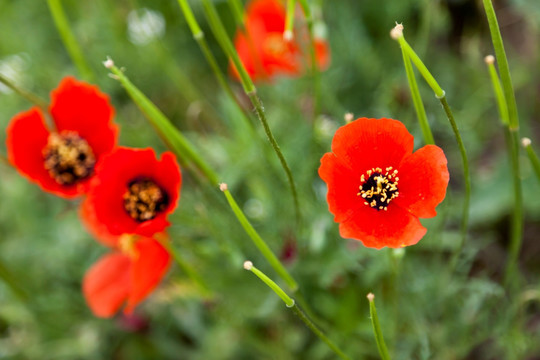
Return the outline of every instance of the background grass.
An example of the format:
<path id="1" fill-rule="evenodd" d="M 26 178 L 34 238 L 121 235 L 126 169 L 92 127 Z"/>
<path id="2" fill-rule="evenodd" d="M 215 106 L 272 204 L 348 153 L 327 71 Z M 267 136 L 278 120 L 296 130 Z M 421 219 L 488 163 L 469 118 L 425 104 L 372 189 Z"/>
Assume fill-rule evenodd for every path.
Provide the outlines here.
<path id="1" fill-rule="evenodd" d="M 166 148 L 118 83 L 109 78 L 101 63 L 109 54 L 139 88 L 183 131 L 229 186 L 257 230 L 290 268 L 318 324 L 353 360 L 378 358 L 365 295 L 375 292 L 379 317 L 393 359 L 538 359 L 540 355 L 540 241 L 540 186 L 524 153 L 521 157 L 525 207 L 525 228 L 519 278 L 514 279 L 515 291 L 507 292 L 501 285 L 507 251 L 512 188 L 503 134 L 483 57 L 493 52 L 481 1 L 366 0 L 312 1 L 321 5 L 332 55 L 331 67 L 322 74 L 322 114 L 312 116 L 312 81 L 308 76 L 257 85 L 272 129 L 292 169 L 298 187 L 303 218 L 302 226 L 294 227 L 294 212 L 286 179 L 255 117 L 251 118 L 258 136 L 254 137 L 233 105 L 220 89 L 190 33 L 176 1 L 62 1 L 73 30 L 100 88 L 110 95 L 121 130 L 121 146 Z M 183 258 L 196 268 L 218 297 L 213 301 L 204 301 L 186 276 L 174 265 L 158 290 L 130 318 L 120 315 L 111 320 L 96 319 L 87 307 L 80 291 L 83 274 L 106 250 L 84 231 L 77 217 L 77 204 L 44 193 L 8 166 L 0 162 L 0 261 L 28 298 L 24 301 L 0 281 L 0 359 L 329 359 L 335 356 L 262 284 L 241 266 L 247 258 L 277 281 L 277 276 L 254 248 L 218 192 L 185 172 L 179 208 L 172 218 L 171 239 Z M 388 35 L 395 21 L 403 22 L 407 38 L 445 90 L 463 136 L 471 163 L 473 188 L 469 237 L 456 275 L 448 275 L 448 261 L 459 240 L 459 227 L 463 190 L 461 160 L 450 127 L 437 100 L 423 82 L 419 82 L 436 142 L 448 156 L 451 178 L 448 196 L 438 208 L 439 217 L 422 221 L 429 231 L 419 244 L 401 251 L 366 249 L 358 241 L 341 239 L 326 205 L 324 184 L 317 175 L 320 157 L 329 150 L 333 132 L 342 125 L 344 112 L 353 112 L 356 117 L 390 117 L 403 121 L 416 138 L 416 147 L 422 146 L 420 129 L 416 121 L 398 45 Z M 60 40 L 45 1 L 0 1 L 0 73 L 45 98 L 65 75 L 79 76 Z M 531 137 L 535 148 L 540 137 L 540 48 L 540 5 L 537 0 L 509 0 L 495 2 L 514 80 L 523 136 Z M 129 29 L 129 15 L 151 10 L 164 20 L 163 36 L 146 38 Z M 0 129 L 5 129 L 12 116 L 30 107 L 30 103 L 0 87 Z M 224 72 L 228 62 L 211 35 L 198 1 L 191 2 Z M 215 1 L 231 34 L 235 25 L 226 1 Z M 240 101 L 251 111 L 239 85 L 230 79 Z M 0 131 L 0 142 L 5 143 L 5 131 Z"/>

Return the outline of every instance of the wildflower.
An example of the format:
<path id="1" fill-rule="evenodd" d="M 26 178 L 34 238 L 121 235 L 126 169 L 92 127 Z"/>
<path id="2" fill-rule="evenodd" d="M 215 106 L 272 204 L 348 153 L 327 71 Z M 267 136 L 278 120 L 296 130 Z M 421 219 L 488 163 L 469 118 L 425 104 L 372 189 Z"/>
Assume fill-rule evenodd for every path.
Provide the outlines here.
<path id="1" fill-rule="evenodd" d="M 156 240 L 152 238 L 125 235 L 118 238 L 117 247 L 110 253 L 105 255 L 94 264 L 86 273 L 83 280 L 83 293 L 90 308 L 95 315 L 101 317 L 111 317 L 125 304 L 124 312 L 128 314 L 132 313 L 135 307 L 149 295 L 159 283 L 169 268 L 171 257 L 167 250 Z"/>
<path id="2" fill-rule="evenodd" d="M 248 73 L 254 81 L 269 78 L 281 73 L 293 76 L 301 75 L 305 64 L 309 59 L 308 44 L 301 44 L 297 41 L 306 39 L 302 36 L 287 40 L 284 37 L 286 10 L 279 0 L 254 0 L 249 3 L 246 12 L 245 28 L 247 34 L 240 30 L 236 33 L 234 44 L 240 58 Z M 328 44 L 324 40 L 317 38 L 315 42 L 316 60 L 320 69 L 328 66 L 329 60 Z M 233 74 L 238 77 L 237 71 L 233 68 Z"/>
<path id="3" fill-rule="evenodd" d="M 418 218 L 430 218 L 436 215 L 435 207 L 444 199 L 449 178 L 446 158 L 442 150 L 434 145 L 426 145 L 413 153 L 413 138 L 402 123 L 396 120 L 360 118 L 338 129 L 333 139 L 331 153 L 326 153 L 322 158 L 318 173 L 328 187 L 327 200 L 335 221 L 339 223 L 339 230 L 342 237 L 360 240 L 365 246 L 379 249 L 386 246 L 394 248 L 416 244 L 425 234 L 427 230 L 422 226 Z"/>
<path id="4" fill-rule="evenodd" d="M 115 151 L 109 154 L 96 168 L 96 174 L 81 210 L 81 216 L 87 223 L 100 225 L 93 226 L 92 231 L 96 237 L 106 244 L 114 243 L 114 236 L 119 236 L 125 234 L 134 234 L 149 237 L 164 230 L 169 224 L 166 217 L 176 209 L 180 193 L 181 177 L 180 169 L 173 154 L 169 152 L 163 153 L 161 160 L 157 159 L 153 149 L 132 149 L 119 146 Z"/>
<path id="5" fill-rule="evenodd" d="M 87 192 L 91 178 L 95 175 L 95 168 L 105 154 L 111 151 L 116 146 L 118 127 L 111 121 L 115 111 L 110 105 L 108 96 L 100 92 L 98 88 L 67 76 L 51 94 L 52 101 L 49 110 L 55 128 L 47 128 L 44 115 L 37 106 L 13 117 L 7 129 L 7 144 L 8 158 L 21 174 L 39 185 L 43 190 L 65 198 L 73 198 Z"/>

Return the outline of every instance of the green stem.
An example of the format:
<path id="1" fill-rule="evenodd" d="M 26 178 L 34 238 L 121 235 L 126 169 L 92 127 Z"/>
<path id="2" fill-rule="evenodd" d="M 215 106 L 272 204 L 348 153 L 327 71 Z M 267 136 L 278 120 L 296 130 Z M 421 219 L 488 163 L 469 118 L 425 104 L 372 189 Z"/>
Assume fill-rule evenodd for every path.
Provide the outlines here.
<path id="1" fill-rule="evenodd" d="M 540 160 L 531 145 L 531 141 L 527 138 L 522 138 L 522 143 L 525 149 L 533 168 L 538 180 L 540 180 Z"/>
<path id="2" fill-rule="evenodd" d="M 64 11 L 61 4 L 61 0 L 47 0 L 55 25 L 72 60 L 83 78 L 88 81 L 93 82 L 95 78 L 92 71 L 85 60 L 82 52 L 71 30 Z"/>
<path id="3" fill-rule="evenodd" d="M 272 133 L 267 121 L 263 105 L 261 99 L 257 96 L 256 88 L 239 57 L 231 41 L 227 35 L 226 31 L 213 4 L 210 0 L 203 0 L 203 6 L 213 32 L 227 55 L 232 61 L 239 73 L 243 88 L 246 94 L 255 108 L 257 115 L 274 150 L 279 159 L 282 166 L 286 174 L 292 194 L 295 210 L 297 223 L 300 218 L 300 213 L 297 192 L 291 170 Z"/>
<path id="4" fill-rule="evenodd" d="M 197 286 L 201 292 L 202 296 L 206 299 L 210 299 L 214 296 L 211 291 L 196 271 L 181 257 L 179 253 L 172 245 L 170 241 L 166 238 L 161 238 L 161 237 L 157 239 L 164 248 L 170 253 L 177 264 L 188 276 Z"/>
<path id="5" fill-rule="evenodd" d="M 509 252 L 504 279 L 504 285 L 509 286 L 514 278 L 514 275 L 516 271 L 517 263 L 522 244 L 523 222 L 523 208 L 522 189 L 520 175 L 519 152 L 519 137 L 517 129 L 505 128 L 505 132 L 512 170 L 512 175 L 514 191 L 514 207 L 512 213 L 511 239 L 510 240 Z"/>
<path id="6" fill-rule="evenodd" d="M 370 306 L 370 316 L 374 333 L 375 338 L 380 356 L 382 360 L 389 360 L 390 358 L 384 339 L 376 310 L 374 299 L 374 295 L 371 293 L 367 295 Z"/>
<path id="7" fill-rule="evenodd" d="M 519 124 L 517 108 L 515 97 L 506 54 L 496 16 L 491 0 L 483 0 L 485 10 L 489 25 L 492 41 L 496 56 L 504 94 L 508 108 L 510 130 L 515 130 L 519 128 Z"/>
<path id="8" fill-rule="evenodd" d="M 204 33 L 199 26 L 195 18 L 191 8 L 187 0 L 178 0 L 179 5 L 189 26 L 195 40 L 199 46 L 206 60 L 210 66 L 218 82 L 224 91 L 237 107 L 243 115 L 244 121 L 248 124 L 249 128 L 254 128 L 244 108 L 240 104 L 232 89 L 229 85 L 209 47 L 206 41 Z"/>
<path id="9" fill-rule="evenodd" d="M 238 0 L 228 0 L 229 5 L 232 11 L 236 24 L 243 29 L 245 29 L 244 20 L 244 11 L 241 2 Z"/>
<path id="10" fill-rule="evenodd" d="M 47 110 L 48 105 L 46 101 L 37 95 L 30 92 L 16 85 L 10 80 L 4 76 L 5 75 L 0 74 L 0 82 L 2 83 L 15 92 L 27 100 L 40 108 L 43 112 L 48 113 L 48 108 Z"/>
<path id="11" fill-rule="evenodd" d="M 285 22 L 284 35 L 283 35 L 285 40 L 287 41 L 291 41 L 292 40 L 293 32 L 294 21 L 295 11 L 296 0 L 287 0 L 286 5 L 286 15 Z"/>
<path id="12" fill-rule="evenodd" d="M 504 96 L 503 90 L 493 62 L 493 56 L 486 57 L 486 61 L 492 82 L 493 87 L 496 100 L 498 105 L 499 113 L 502 122 L 505 126 L 509 126 L 509 119 L 508 108 L 506 100 Z"/>
<path id="13" fill-rule="evenodd" d="M 114 78 L 119 81 L 126 90 L 132 99 L 141 111 L 154 127 L 165 142 L 175 153 L 179 158 L 192 161 L 195 165 L 215 187 L 219 183 L 217 175 L 203 159 L 184 136 L 174 127 L 170 121 L 142 92 L 130 82 L 123 72 L 114 65 L 110 59 L 106 61 L 106 65 L 114 75 Z"/>
<path id="14" fill-rule="evenodd" d="M 402 47 L 402 52 L 405 68 L 413 102 L 421 129 L 424 139 L 425 144 L 434 144 L 435 142 L 428 122 L 427 117 L 422 99 L 419 90 L 416 80 L 413 67 L 409 58 L 406 51 Z"/>
<path id="15" fill-rule="evenodd" d="M 253 265 L 250 261 L 247 261 L 243 264 L 245 269 L 252 272 L 268 286 L 283 300 L 287 307 L 291 309 L 305 324 L 311 331 L 331 348 L 337 356 L 338 355 L 342 359 L 348 360 L 350 358 L 342 352 L 312 321 L 299 307 L 292 298 L 291 298 L 273 281 Z"/>
<path id="16" fill-rule="evenodd" d="M 265 242 L 256 231 L 242 211 L 235 200 L 230 193 L 225 184 L 221 184 L 220 187 L 224 193 L 231 208 L 242 226 L 255 245 L 281 278 L 286 282 L 288 286 L 294 293 L 298 288 L 298 284 Z"/>

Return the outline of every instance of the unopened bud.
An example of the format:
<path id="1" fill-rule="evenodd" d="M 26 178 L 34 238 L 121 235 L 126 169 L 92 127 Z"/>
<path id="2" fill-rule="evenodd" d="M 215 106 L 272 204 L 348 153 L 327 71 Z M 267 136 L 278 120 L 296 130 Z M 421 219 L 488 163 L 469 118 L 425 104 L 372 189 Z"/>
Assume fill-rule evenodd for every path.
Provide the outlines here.
<path id="1" fill-rule="evenodd" d="M 396 26 L 391 30 L 390 35 L 392 39 L 397 40 L 403 36 L 403 31 L 404 27 L 402 24 L 398 24 L 396 21 Z"/>
<path id="2" fill-rule="evenodd" d="M 495 60 L 495 57 L 493 55 L 489 55 L 484 58 L 485 63 L 489 65 L 494 64 Z"/>
<path id="3" fill-rule="evenodd" d="M 368 301 L 373 302 L 375 297 L 376 296 L 372 293 L 368 293 L 367 296 Z"/>
<path id="4" fill-rule="evenodd" d="M 253 265 L 254 264 L 250 261 L 245 261 L 243 265 L 245 270 L 249 270 L 248 271 L 252 269 Z"/>
<path id="5" fill-rule="evenodd" d="M 228 190 L 228 185 L 225 183 L 220 183 L 219 186 L 220 190 L 223 192 Z"/>
<path id="6" fill-rule="evenodd" d="M 521 142 L 523 147 L 527 147 L 531 145 L 531 140 L 529 138 L 525 137 L 521 139 Z"/>

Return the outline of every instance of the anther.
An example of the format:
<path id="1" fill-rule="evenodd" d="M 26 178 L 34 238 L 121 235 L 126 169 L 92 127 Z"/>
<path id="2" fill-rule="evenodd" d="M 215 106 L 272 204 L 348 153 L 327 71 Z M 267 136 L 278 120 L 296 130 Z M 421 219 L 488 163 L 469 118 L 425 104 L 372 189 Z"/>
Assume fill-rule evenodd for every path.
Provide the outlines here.
<path id="1" fill-rule="evenodd" d="M 167 194 L 155 183 L 149 179 L 137 179 L 128 184 L 128 188 L 123 196 L 124 202 L 124 208 L 130 217 L 131 217 L 138 222 L 142 222 L 153 219 L 159 212 L 165 210 L 169 200 Z"/>

